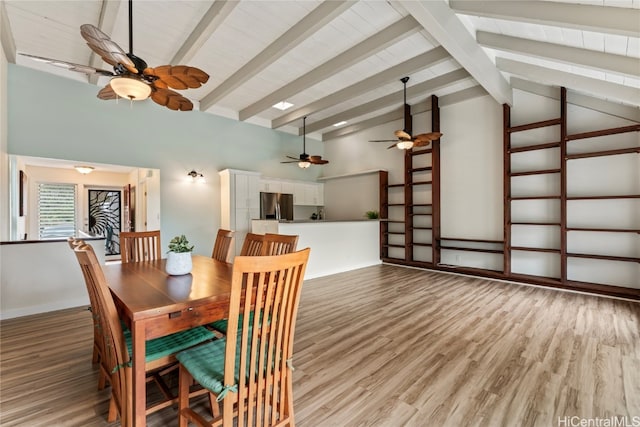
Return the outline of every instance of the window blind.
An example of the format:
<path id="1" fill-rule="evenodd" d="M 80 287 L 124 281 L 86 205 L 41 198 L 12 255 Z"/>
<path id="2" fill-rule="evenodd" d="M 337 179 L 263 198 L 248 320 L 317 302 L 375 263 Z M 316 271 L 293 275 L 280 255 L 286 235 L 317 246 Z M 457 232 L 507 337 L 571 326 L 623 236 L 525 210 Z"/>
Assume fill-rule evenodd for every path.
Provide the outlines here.
<path id="1" fill-rule="evenodd" d="M 52 183 L 40 183 L 38 186 L 38 204 L 39 238 L 44 239 L 66 237 L 75 235 L 76 229 L 76 188 L 75 184 Z"/>

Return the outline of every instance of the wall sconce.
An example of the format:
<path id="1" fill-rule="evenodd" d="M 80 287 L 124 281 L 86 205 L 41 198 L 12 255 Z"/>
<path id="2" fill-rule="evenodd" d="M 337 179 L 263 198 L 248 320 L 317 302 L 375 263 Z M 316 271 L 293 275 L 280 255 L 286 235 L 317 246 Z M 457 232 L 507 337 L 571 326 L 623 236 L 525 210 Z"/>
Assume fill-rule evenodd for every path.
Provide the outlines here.
<path id="1" fill-rule="evenodd" d="M 187 175 L 189 178 L 191 182 L 205 183 L 206 182 L 204 177 L 202 173 L 199 173 L 194 170 L 191 170 Z"/>
<path id="2" fill-rule="evenodd" d="M 91 173 L 94 169 L 94 167 L 84 165 L 80 165 L 78 166 L 74 166 L 75 170 L 80 173 L 84 175 Z"/>

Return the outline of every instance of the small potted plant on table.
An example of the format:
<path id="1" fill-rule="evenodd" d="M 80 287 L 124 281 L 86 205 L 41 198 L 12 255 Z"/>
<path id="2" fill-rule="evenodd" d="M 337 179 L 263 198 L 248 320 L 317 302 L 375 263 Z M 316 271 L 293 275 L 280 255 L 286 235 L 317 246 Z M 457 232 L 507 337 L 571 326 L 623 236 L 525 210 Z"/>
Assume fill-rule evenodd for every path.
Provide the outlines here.
<path id="1" fill-rule="evenodd" d="M 191 253 L 194 247 L 192 244 L 191 246 L 184 234 L 180 236 L 177 236 L 172 239 L 169 244 L 169 250 L 167 254 L 167 259 L 165 268 L 167 273 L 170 275 L 182 275 L 190 273 L 192 269 L 192 264 Z"/>

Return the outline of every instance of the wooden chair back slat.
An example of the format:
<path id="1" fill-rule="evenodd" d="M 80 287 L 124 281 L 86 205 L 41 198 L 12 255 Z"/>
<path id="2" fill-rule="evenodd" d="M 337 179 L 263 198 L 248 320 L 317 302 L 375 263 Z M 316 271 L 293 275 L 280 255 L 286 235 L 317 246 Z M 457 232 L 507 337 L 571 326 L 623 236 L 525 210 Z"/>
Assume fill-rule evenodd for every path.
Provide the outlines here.
<path id="1" fill-rule="evenodd" d="M 262 251 L 262 255 L 268 256 L 279 255 L 295 252 L 298 239 L 298 235 L 288 235 L 265 233 Z"/>
<path id="2" fill-rule="evenodd" d="M 262 254 L 263 243 L 264 239 L 264 235 L 252 233 L 247 233 L 239 256 L 258 256 Z"/>
<path id="3" fill-rule="evenodd" d="M 231 255 L 233 247 L 234 239 L 234 232 L 229 230 L 219 229 L 217 234 L 212 253 L 212 258 L 224 262 L 229 263 L 231 259 Z"/>
<path id="4" fill-rule="evenodd" d="M 120 232 L 120 241 L 121 259 L 123 263 L 127 262 L 148 261 L 161 259 L 160 230 L 153 231 L 131 232 Z"/>

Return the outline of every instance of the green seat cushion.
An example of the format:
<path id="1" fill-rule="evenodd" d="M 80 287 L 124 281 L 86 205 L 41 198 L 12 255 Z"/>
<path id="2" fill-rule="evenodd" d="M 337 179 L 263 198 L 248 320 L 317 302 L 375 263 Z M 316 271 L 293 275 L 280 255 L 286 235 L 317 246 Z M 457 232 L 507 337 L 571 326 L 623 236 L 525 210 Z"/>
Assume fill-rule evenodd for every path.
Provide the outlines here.
<path id="1" fill-rule="evenodd" d="M 180 352 L 175 356 L 178 360 L 190 373 L 195 380 L 207 389 L 219 395 L 223 391 L 225 352 L 226 339 L 222 338 L 203 345 Z"/>
<path id="2" fill-rule="evenodd" d="M 206 341 L 211 340 L 215 337 L 213 333 L 202 326 L 175 333 L 170 335 L 149 340 L 146 341 L 145 352 L 146 350 L 145 360 L 147 363 L 179 352 Z M 123 331 L 129 353 L 132 354 L 132 342 L 131 331 L 127 328 L 123 328 Z"/>

